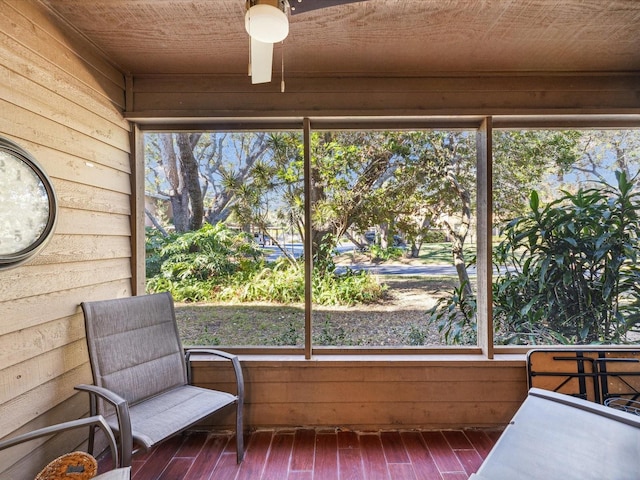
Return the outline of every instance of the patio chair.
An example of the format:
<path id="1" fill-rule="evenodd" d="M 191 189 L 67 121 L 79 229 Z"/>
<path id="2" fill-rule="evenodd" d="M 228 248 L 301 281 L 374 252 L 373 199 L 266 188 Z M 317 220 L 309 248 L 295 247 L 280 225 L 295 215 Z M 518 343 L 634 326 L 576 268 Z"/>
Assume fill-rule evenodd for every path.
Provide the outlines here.
<path id="1" fill-rule="evenodd" d="M 177 327 L 173 301 L 169 292 L 126 298 L 82 303 L 86 328 L 86 335 L 94 385 L 79 385 L 75 388 L 89 393 L 91 415 L 101 413 L 119 437 L 119 455 L 123 462 L 130 463 L 134 445 L 147 450 L 192 426 L 216 412 L 232 404 L 236 405 L 236 431 L 237 463 L 241 462 L 244 456 L 243 426 L 244 383 L 240 363 L 235 355 L 212 349 L 189 349 L 185 352 L 182 347 Z M 235 373 L 236 394 L 191 386 L 191 360 L 194 355 L 212 355 L 229 361 Z M 93 435 L 89 436 L 89 449 L 93 451 Z"/>
<path id="2" fill-rule="evenodd" d="M 115 438 L 109 426 L 101 415 L 94 416 L 66 422 L 35 430 L 0 442 L 0 450 L 6 449 L 10 447 L 42 437 L 49 436 L 69 430 L 89 426 L 92 430 L 97 427 L 103 430 L 109 443 L 114 464 L 114 469 L 99 475 L 93 476 L 94 469 L 97 468 L 97 462 L 91 457 L 83 456 L 82 452 L 75 452 L 64 455 L 49 463 L 37 476 L 36 480 L 44 480 L 54 478 L 92 478 L 96 480 L 130 480 L 130 464 L 123 465 L 123 462 L 119 461 Z"/>
<path id="3" fill-rule="evenodd" d="M 534 480 L 567 479 L 595 480 L 606 479 L 638 479 L 638 446 L 640 442 L 640 419 L 636 416 L 576 397 L 531 387 L 526 398 L 476 473 L 468 480 Z"/>

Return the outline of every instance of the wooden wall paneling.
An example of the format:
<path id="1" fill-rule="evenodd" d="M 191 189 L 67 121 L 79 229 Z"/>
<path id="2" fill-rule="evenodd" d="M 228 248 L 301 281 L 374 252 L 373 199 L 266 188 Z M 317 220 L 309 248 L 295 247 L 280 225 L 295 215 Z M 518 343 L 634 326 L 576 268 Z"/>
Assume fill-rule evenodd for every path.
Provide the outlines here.
<path id="1" fill-rule="evenodd" d="M 76 158 L 76 162 L 73 167 L 87 166 L 85 162 L 89 162 L 95 166 L 100 165 L 130 174 L 130 166 L 128 160 L 128 151 L 112 147 L 90 136 L 75 131 L 64 125 L 47 118 L 38 115 L 21 107 L 0 99 L 0 109 L 3 113 L 0 124 L 0 131 L 17 138 L 61 151 Z M 48 166 L 46 162 L 42 162 L 44 167 Z M 128 149 L 128 143 L 122 147 Z M 29 150 L 28 146 L 24 147 Z"/>
<path id="2" fill-rule="evenodd" d="M 130 239 L 127 237 L 118 237 L 94 235 L 55 235 L 43 250 L 30 264 L 34 265 L 60 263 L 75 262 L 87 262 L 98 260 L 121 258 L 125 258 L 129 259 L 131 255 L 131 250 Z"/>
<path id="3" fill-rule="evenodd" d="M 25 328 L 0 336 L 0 364 L 4 367 L 16 365 L 50 351 L 78 341 L 84 341 L 85 335 L 83 315 L 78 312 L 77 314 Z"/>
<path id="4" fill-rule="evenodd" d="M 86 364 L 87 354 L 86 342 L 83 338 L 60 347 L 46 351 L 37 356 L 13 364 L 2 370 L 3 379 L 9 380 L 2 382 L 4 387 L 0 393 L 0 405 L 9 401 L 17 395 L 22 395 L 43 384 L 63 375 L 68 371 L 77 368 Z"/>
<path id="5" fill-rule="evenodd" d="M 306 426 L 328 426 L 350 428 L 355 430 L 428 429 L 493 428 L 506 425 L 522 403 L 509 401 L 488 403 L 461 400 L 456 402 L 380 403 L 373 404 L 361 402 L 336 406 L 328 403 L 322 404 L 289 403 L 285 404 L 248 404 L 246 414 L 247 425 L 259 427 L 263 425 L 275 427 Z M 229 423 L 221 425 L 225 429 Z"/>
<path id="6" fill-rule="evenodd" d="M 127 125 L 120 122 L 114 122 L 76 103 L 71 103 L 70 99 L 66 98 L 35 82 L 30 78 L 19 75 L 5 67 L 0 66 L 0 96 L 10 103 L 17 105 L 28 105 L 30 111 L 44 118 L 51 118 L 73 130 L 96 139 L 100 139 L 104 143 L 120 149 L 125 143 L 128 133 Z"/>
<path id="7" fill-rule="evenodd" d="M 6 62 L 6 68 L 10 73 L 11 84 L 20 76 L 42 86 L 43 90 L 48 90 L 56 97 L 62 97 L 79 108 L 86 109 L 88 105 L 93 105 L 91 111 L 123 129 L 127 129 L 127 123 L 118 119 L 117 115 L 123 110 L 118 101 L 110 100 L 103 96 L 105 92 L 98 92 L 81 79 L 77 78 L 73 73 L 83 71 L 83 65 L 69 71 L 63 70 L 45 59 L 41 52 L 35 52 L 6 35 L 0 29 L 0 50 Z"/>
<path id="8" fill-rule="evenodd" d="M 129 215 L 130 211 L 129 195 L 130 193 L 129 174 L 115 168 L 102 166 L 93 162 L 27 141 L 13 139 L 22 144 L 43 166 L 52 180 L 58 197 L 64 202 L 66 196 L 63 188 L 71 190 L 74 194 L 68 195 L 71 199 L 78 191 L 78 201 L 59 205 L 80 209 L 117 213 Z"/>
<path id="9" fill-rule="evenodd" d="M 101 94 L 106 101 L 111 102 L 117 100 L 120 108 L 124 108 L 124 76 L 97 50 L 90 45 L 84 37 L 69 28 L 61 28 L 60 19 L 53 17 L 47 9 L 43 9 L 34 2 L 25 2 L 21 0 L 3 0 L 5 7 L 0 10 L 0 31 L 32 51 L 44 56 L 58 69 L 69 72 L 86 84 L 91 86 L 96 93 Z"/>
<path id="10" fill-rule="evenodd" d="M 246 386 L 247 423 L 252 428 L 299 425 L 333 425 L 357 428 L 408 428 L 416 427 L 452 428 L 502 425 L 509 420 L 526 395 L 526 376 L 524 362 L 481 361 L 441 362 L 420 361 L 390 362 L 361 362 L 357 361 L 331 362 L 304 361 L 301 357 L 297 361 L 268 363 L 256 361 L 242 361 Z M 199 361 L 194 366 L 194 383 L 210 388 L 233 389 L 233 375 L 217 362 Z M 214 418 L 208 423 L 219 427 L 232 425 L 233 416 Z"/>
<path id="11" fill-rule="evenodd" d="M 101 281 L 94 278 L 92 282 L 79 288 L 74 288 L 67 290 L 59 290 L 46 294 L 28 297 L 19 297 L 0 303 L 0 309 L 3 313 L 3 317 L 0 322 L 0 335 L 10 333 L 36 325 L 44 324 L 52 320 L 72 316 L 80 312 L 80 303 L 87 300 L 99 300 L 131 296 L 130 275 L 123 273 L 123 268 L 116 269 L 111 275 L 115 280 L 109 281 L 105 279 Z M 91 269 L 91 263 L 86 268 Z M 93 267 L 94 277 L 96 271 Z M 0 435 L 4 434 L 0 430 Z"/>
<path id="12" fill-rule="evenodd" d="M 123 236 L 131 236 L 131 227 L 129 221 L 129 215 L 116 214 L 100 212 L 96 212 L 91 210 L 69 209 L 64 207 L 59 209 L 59 215 L 55 230 L 56 234 L 73 234 L 77 233 L 77 225 L 84 225 L 83 234 L 92 235 Z"/>
<path id="13" fill-rule="evenodd" d="M 590 92 L 603 90 L 616 91 L 636 91 L 640 88 L 638 74 L 578 73 L 557 73 L 553 74 L 535 73 L 488 74 L 473 74 L 391 77 L 387 76 L 371 77 L 360 77 L 356 76 L 335 78 L 287 76 L 287 94 L 290 81 L 296 86 L 294 92 L 334 92 L 347 91 L 394 92 L 405 91 L 411 94 L 418 94 L 425 91 L 446 93 L 451 92 L 541 92 L 545 91 Z M 285 97 L 279 90 L 279 85 L 270 84 L 254 85 L 244 75 L 241 82 L 238 76 L 194 75 L 165 74 L 161 75 L 146 75 L 142 74 L 133 76 L 133 93 L 193 93 L 224 92 L 241 94 L 253 92 L 275 94 Z"/>
<path id="14" fill-rule="evenodd" d="M 538 114 L 582 113 L 586 114 L 605 113 L 637 113 L 640 107 L 637 92 L 610 92 L 606 91 L 576 92 L 423 92 L 410 94 L 404 91 L 376 92 L 343 90 L 334 92 L 289 92 L 285 98 L 276 92 L 267 94 L 255 92 L 241 94 L 222 92 L 186 93 L 137 93 L 134 98 L 136 111 L 126 113 L 127 118 L 142 122 L 147 118 L 186 117 L 260 117 L 280 116 L 297 117 L 301 116 L 424 115 L 498 115 L 530 113 Z"/>
<path id="15" fill-rule="evenodd" d="M 129 124 L 121 115 L 124 104 L 124 76 L 81 36 L 67 28 L 37 1 L 0 0 L 0 135 L 12 138 L 37 158 L 53 181 L 59 200 L 59 221 L 53 238 L 40 255 L 26 264 L 0 273 L 0 420 L 0 437 L 86 415 L 89 400 L 72 389 L 77 383 L 92 382 L 85 345 L 83 320 L 79 305 L 81 301 L 131 295 L 131 227 L 129 223 L 131 184 Z M 26 450 L 12 451 L 0 457 L 0 477 L 5 478 L 9 458 L 26 455 L 20 466 L 33 466 L 38 453 L 28 455 L 33 447 Z M 42 458 L 55 459 L 57 443 L 67 452 L 70 440 L 63 437 L 42 444 Z"/>
<path id="16" fill-rule="evenodd" d="M 59 205 L 60 208 L 68 208 L 78 210 L 84 209 L 95 212 L 104 213 L 109 213 L 121 215 L 129 215 L 130 211 L 129 195 L 124 193 L 93 187 L 95 186 L 75 182 L 57 178 L 55 182 L 55 187 Z"/>
<path id="17" fill-rule="evenodd" d="M 355 382 L 338 380 L 331 382 L 321 382 L 311 376 L 306 382 L 254 382 L 251 387 L 252 399 L 259 403 L 290 404 L 296 403 L 315 404 L 331 404 L 337 409 L 353 403 L 372 404 L 383 403 L 390 404 L 416 403 L 463 402 L 481 398 L 483 402 L 489 403 L 502 401 L 504 393 L 513 389 L 512 383 L 500 380 L 486 381 L 469 381 L 461 382 L 450 379 L 446 381 L 392 382 L 381 382 L 369 381 Z"/>
<path id="18" fill-rule="evenodd" d="M 304 362 L 300 356 L 291 356 L 288 361 L 269 360 L 242 359 L 242 365 L 248 369 L 246 374 L 251 381 L 270 383 L 286 380 L 288 382 L 305 381 L 309 374 L 317 381 L 330 382 L 338 380 L 354 382 L 373 381 L 383 382 L 388 381 L 405 382 L 450 381 L 452 369 L 455 373 L 455 379 L 460 382 L 475 381 L 481 382 L 499 379 L 506 381 L 526 382 L 526 375 L 524 369 L 524 359 L 504 361 L 500 359 L 489 361 L 483 358 L 467 359 L 462 358 L 457 361 L 442 360 L 437 356 L 424 355 L 419 359 L 394 361 L 381 359 L 363 362 L 355 356 L 352 360 L 345 356 L 342 361 L 316 361 Z M 222 361 L 198 360 L 193 363 L 195 381 L 233 382 L 233 372 L 226 369 Z"/>
<path id="19" fill-rule="evenodd" d="M 68 370 L 63 374 L 43 383 L 23 394 L 14 397 L 10 400 L 0 405 L 0 431 L 4 435 L 17 429 L 29 421 L 40 416 L 55 406 L 62 403 L 76 394 L 73 386 L 83 383 L 91 382 L 92 377 L 89 365 L 86 363 L 76 368 Z M 78 418 L 82 412 L 67 411 L 68 419 Z"/>
<path id="20" fill-rule="evenodd" d="M 69 289 L 75 289 L 98 283 L 107 283 L 131 277 L 127 269 L 128 256 L 121 254 L 118 258 L 96 259 L 81 261 L 75 261 L 62 266 L 55 255 L 56 261 L 52 265 L 40 264 L 30 264 L 18 270 L 8 270 L 3 276 L 4 282 L 0 282 L 0 301 L 10 302 L 16 299 L 42 296 L 59 292 L 59 284 L 51 281 L 54 276 Z M 121 243 L 128 248 L 126 237 Z M 59 273 L 61 268 L 65 268 L 63 272 Z"/>
<path id="21" fill-rule="evenodd" d="M 0 452 L 0 471 L 2 478 L 13 479 L 34 478 L 39 466 L 47 463 L 61 454 L 69 452 L 70 445 L 79 445 L 79 443 L 69 443 L 65 440 L 57 449 L 52 448 L 52 443 L 46 439 L 39 439 L 29 443 L 22 444 Z M 88 414 L 89 404 L 86 395 L 78 393 L 71 397 L 63 404 L 56 405 L 14 432 L 17 435 L 54 424 L 69 420 L 69 411 L 76 412 L 78 418 Z M 86 430 L 83 435 L 86 437 Z M 19 460 L 22 456 L 23 460 Z"/>

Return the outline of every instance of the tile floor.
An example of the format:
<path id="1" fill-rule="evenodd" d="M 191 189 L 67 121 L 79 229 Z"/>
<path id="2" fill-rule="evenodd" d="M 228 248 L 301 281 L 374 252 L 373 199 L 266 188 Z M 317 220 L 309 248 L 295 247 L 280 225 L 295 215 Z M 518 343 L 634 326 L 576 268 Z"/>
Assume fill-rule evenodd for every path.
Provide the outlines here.
<path id="1" fill-rule="evenodd" d="M 235 438 L 230 434 L 192 432 L 173 438 L 151 451 L 134 456 L 132 480 L 372 480 L 376 479 L 399 480 L 465 480 L 476 471 L 501 433 L 497 430 L 405 431 L 361 432 L 333 430 L 297 429 L 293 430 L 260 430 L 247 435 L 245 460 L 241 465 L 236 465 Z M 101 467 L 109 465 L 108 459 L 101 459 Z"/>

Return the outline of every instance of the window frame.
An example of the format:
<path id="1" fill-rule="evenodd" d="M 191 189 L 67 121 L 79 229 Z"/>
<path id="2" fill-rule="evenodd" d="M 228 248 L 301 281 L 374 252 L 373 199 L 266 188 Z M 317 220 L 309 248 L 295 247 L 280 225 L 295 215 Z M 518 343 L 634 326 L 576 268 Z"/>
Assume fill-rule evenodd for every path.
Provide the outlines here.
<path id="1" fill-rule="evenodd" d="M 311 295 L 312 255 L 305 255 L 305 327 L 303 347 L 224 347 L 229 351 L 240 355 L 301 356 L 308 360 L 316 356 L 371 356 L 379 359 L 413 356 L 441 356 L 455 358 L 461 356 L 479 356 L 485 359 L 515 355 L 520 356 L 529 350 L 531 346 L 503 346 L 494 344 L 492 316 L 492 264 L 491 260 L 493 203 L 492 186 L 492 130 L 527 129 L 575 129 L 640 128 L 640 114 L 613 115 L 482 115 L 406 117 L 391 116 L 369 117 L 334 117 L 187 119 L 149 119 L 134 124 L 132 135 L 133 166 L 132 171 L 132 280 L 133 294 L 143 294 L 145 289 L 144 208 L 144 153 L 143 138 L 145 132 L 185 132 L 197 130 L 246 131 L 302 130 L 304 144 L 305 198 L 309 198 L 311 153 L 309 140 L 312 131 L 333 129 L 348 130 L 410 130 L 463 129 L 476 131 L 477 193 L 476 217 L 478 301 L 476 346 L 369 347 L 312 346 L 311 330 L 313 317 Z M 311 249 L 311 237 L 309 233 L 311 214 L 310 204 L 305 201 L 305 253 Z"/>

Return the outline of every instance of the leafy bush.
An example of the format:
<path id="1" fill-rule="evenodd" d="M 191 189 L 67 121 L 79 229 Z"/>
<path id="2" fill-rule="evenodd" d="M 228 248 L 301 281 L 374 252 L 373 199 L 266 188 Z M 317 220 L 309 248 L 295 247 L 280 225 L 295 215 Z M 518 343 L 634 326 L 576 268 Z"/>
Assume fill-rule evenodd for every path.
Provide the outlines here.
<path id="1" fill-rule="evenodd" d="M 348 268 L 345 274 L 337 274 L 334 272 L 321 275 L 314 275 L 312 283 L 313 299 L 314 303 L 322 305 L 351 305 L 363 303 L 371 303 L 376 301 L 381 298 L 384 292 L 385 288 L 376 281 L 368 272 L 362 271 L 356 272 Z"/>
<path id="2" fill-rule="evenodd" d="M 640 321 L 640 271 L 637 266 L 638 236 L 640 229 L 638 194 L 624 173 L 616 172 L 617 188 L 603 183 L 600 188 L 581 189 L 575 194 L 567 193 L 545 206 L 541 206 L 537 193 L 533 192 L 530 198 L 530 213 L 510 221 L 504 232 L 505 237 L 496 250 L 496 261 L 502 273 L 494 285 L 494 322 L 504 343 L 625 343 L 628 330 Z"/>
<path id="3" fill-rule="evenodd" d="M 200 230 L 161 237 L 156 231 L 147 231 L 146 245 L 147 249 L 147 292 L 170 291 L 177 301 L 201 301 L 210 299 L 213 292 L 237 272 L 243 270 L 244 266 L 254 264 L 260 261 L 262 253 L 247 237 L 244 233 L 234 231 L 221 224 L 214 225 L 205 224 Z"/>
<path id="4" fill-rule="evenodd" d="M 262 253 L 244 234 L 235 232 L 220 224 L 215 226 L 207 224 L 198 231 L 162 237 L 153 231 L 147 231 L 147 292 L 170 291 L 177 301 L 234 301 L 241 302 L 264 301 L 289 304 L 304 302 L 304 265 L 300 262 L 291 262 L 284 258 L 272 263 L 266 263 L 261 257 Z M 312 284 L 314 302 L 326 305 L 350 305 L 375 301 L 382 296 L 384 289 L 372 276 L 365 272 L 348 271 L 338 275 L 330 258 L 324 264 L 325 270 L 316 270 Z"/>
<path id="5" fill-rule="evenodd" d="M 374 244 L 369 247 L 369 254 L 372 260 L 383 260 L 397 259 L 403 256 L 404 251 L 401 247 L 392 246 L 384 248 L 376 244 Z"/>
<path id="6" fill-rule="evenodd" d="M 628 341 L 627 334 L 640 320 L 640 270 L 637 266 L 638 242 L 640 231 L 640 206 L 633 182 L 624 173 L 616 172 L 617 187 L 603 184 L 598 188 L 581 189 L 575 194 L 565 192 L 561 197 L 545 206 L 541 205 L 536 191 L 531 193 L 528 213 L 509 222 L 503 232 L 504 240 L 497 246 L 494 256 L 499 273 L 493 285 L 493 318 L 497 342 L 522 344 L 559 343 L 563 344 L 624 343 Z M 462 296 L 457 290 L 451 297 L 440 301 L 430 313 L 430 321 L 436 323 L 449 342 L 458 343 L 467 338 L 473 328 L 476 310 L 474 298 Z"/>
<path id="7" fill-rule="evenodd" d="M 455 288 L 451 296 L 442 298 L 437 301 L 435 306 L 426 313 L 429 315 L 429 323 L 435 324 L 438 330 L 447 344 L 464 344 L 468 345 L 477 343 L 477 324 L 476 320 L 477 304 L 475 296 L 464 294 L 464 284 L 462 286 Z"/>

